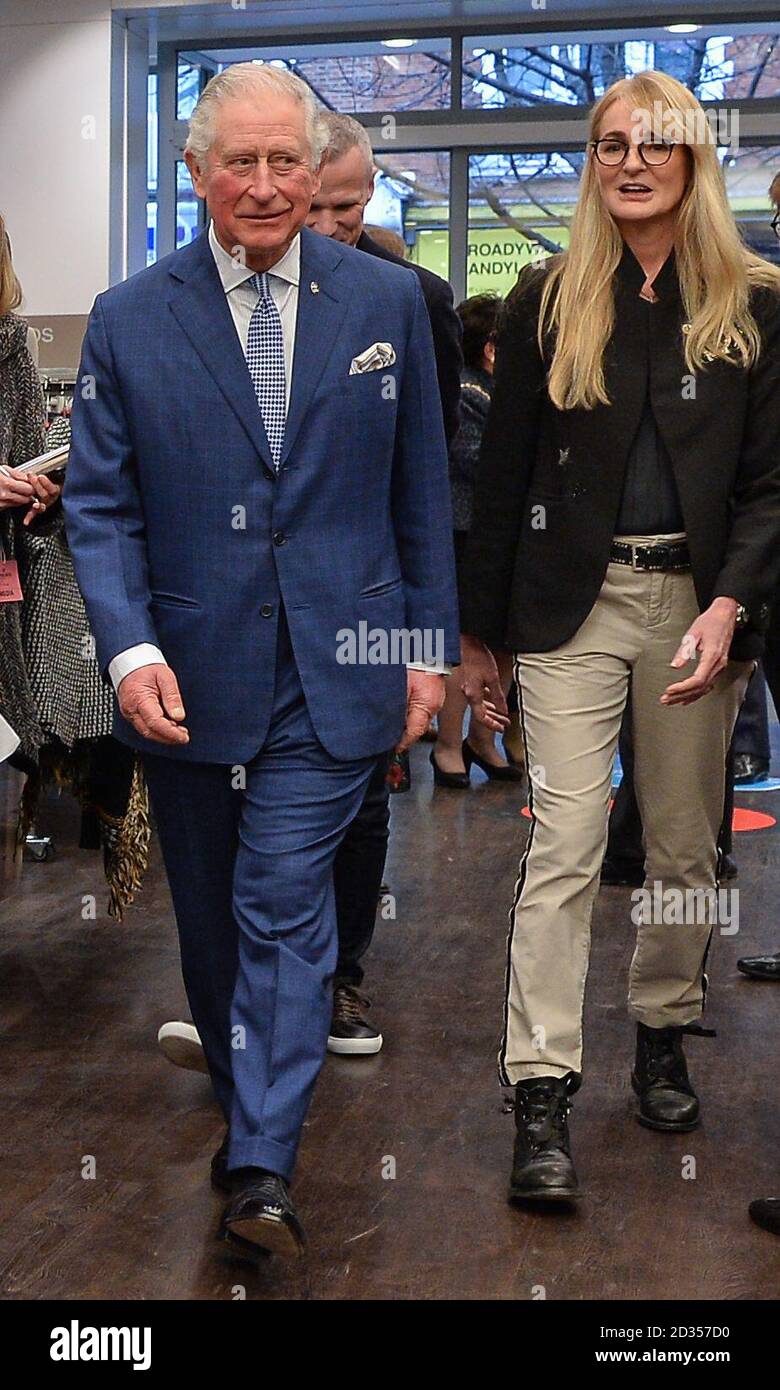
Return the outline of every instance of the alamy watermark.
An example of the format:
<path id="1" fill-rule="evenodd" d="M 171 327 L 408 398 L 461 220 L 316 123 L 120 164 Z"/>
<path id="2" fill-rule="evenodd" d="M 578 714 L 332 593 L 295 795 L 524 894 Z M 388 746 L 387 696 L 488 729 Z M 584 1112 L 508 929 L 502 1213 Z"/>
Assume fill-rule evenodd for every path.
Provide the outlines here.
<path id="1" fill-rule="evenodd" d="M 634 925 L 686 925 L 718 927 L 720 935 L 735 935 L 739 929 L 739 890 L 722 888 L 664 888 L 661 880 L 654 880 L 652 886 L 634 890 L 631 895 L 632 907 L 630 916 Z"/>
<path id="2" fill-rule="evenodd" d="M 440 628 L 434 629 L 369 627 L 367 620 L 360 620 L 356 628 L 341 628 L 336 635 L 336 659 L 339 664 L 360 665 L 408 665 L 413 662 L 441 667 L 444 660 L 444 630 Z"/>
<path id="3" fill-rule="evenodd" d="M 734 155 L 739 150 L 739 110 L 732 107 L 711 107 L 707 109 L 699 108 L 680 111 L 665 109 L 660 101 L 654 101 L 652 110 L 637 108 L 632 111 L 632 121 L 642 141 L 692 145 L 709 143 L 720 147 L 727 146 Z"/>

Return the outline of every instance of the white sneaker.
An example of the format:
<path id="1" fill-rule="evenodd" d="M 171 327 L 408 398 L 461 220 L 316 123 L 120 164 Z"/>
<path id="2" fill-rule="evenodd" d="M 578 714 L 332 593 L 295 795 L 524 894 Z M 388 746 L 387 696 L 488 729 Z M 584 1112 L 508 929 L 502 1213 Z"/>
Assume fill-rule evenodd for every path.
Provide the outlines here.
<path id="1" fill-rule="evenodd" d="M 180 1021 L 172 1021 L 162 1025 L 158 1033 L 158 1044 L 165 1057 L 175 1065 L 186 1069 L 208 1074 L 208 1067 L 198 1031 L 193 1024 Z"/>

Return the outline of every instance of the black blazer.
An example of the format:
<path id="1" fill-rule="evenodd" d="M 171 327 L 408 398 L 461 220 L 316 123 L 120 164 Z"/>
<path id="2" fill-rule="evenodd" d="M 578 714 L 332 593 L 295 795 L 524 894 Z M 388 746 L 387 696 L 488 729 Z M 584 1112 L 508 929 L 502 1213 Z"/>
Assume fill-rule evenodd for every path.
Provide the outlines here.
<path id="1" fill-rule="evenodd" d="M 672 462 L 687 534 L 696 593 L 702 612 L 716 596 L 731 596 L 748 609 L 750 625 L 736 632 L 730 655 L 737 660 L 760 655 L 768 611 L 780 571 L 780 295 L 763 288 L 755 289 L 751 304 L 762 334 L 762 353 L 749 372 L 735 362 L 713 361 L 690 382 L 684 358 L 683 311 L 673 252 L 653 282 L 658 302 L 650 305 L 638 296 L 646 275 L 627 247 L 616 274 L 614 331 L 605 353 L 605 378 L 611 405 L 560 411 L 552 405 L 545 386 L 550 353 L 542 361 L 536 335 L 545 268 L 526 268 L 508 299 L 499 334 L 493 399 L 484 434 L 467 559 L 461 621 L 462 631 L 517 651 L 549 651 L 571 638 L 591 610 L 605 576 L 620 502 L 628 453 L 639 424 L 649 382 L 653 413 Z"/>
<path id="2" fill-rule="evenodd" d="M 454 308 L 452 290 L 448 283 L 436 274 L 399 257 L 378 244 L 363 231 L 356 245 L 358 250 L 404 266 L 418 276 L 431 323 L 446 438 L 449 447 L 459 427 L 460 375 L 463 364 L 461 321 Z"/>

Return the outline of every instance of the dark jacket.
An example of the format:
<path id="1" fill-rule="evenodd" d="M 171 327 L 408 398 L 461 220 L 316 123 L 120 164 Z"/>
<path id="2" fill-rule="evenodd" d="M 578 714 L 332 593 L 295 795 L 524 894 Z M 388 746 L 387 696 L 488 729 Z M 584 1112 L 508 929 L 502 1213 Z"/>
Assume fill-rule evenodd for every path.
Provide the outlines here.
<path id="1" fill-rule="evenodd" d="M 450 479 L 454 530 L 466 532 L 470 529 L 473 509 L 473 499 L 482 437 L 492 395 L 492 376 L 485 369 L 464 367 L 461 374 L 460 427 L 450 447 Z"/>
<path id="2" fill-rule="evenodd" d="M 447 282 L 432 272 L 399 257 L 378 244 L 363 231 L 356 245 L 358 250 L 405 267 L 417 274 L 431 323 L 438 379 L 447 445 L 452 443 L 459 425 L 460 373 L 463 365 L 462 346 L 462 324 L 454 308 L 452 290 Z"/>
<path id="3" fill-rule="evenodd" d="M 692 392 L 684 354 L 683 312 L 673 252 L 653 282 L 659 301 L 651 306 L 639 296 L 646 274 L 627 247 L 615 277 L 616 323 L 605 354 L 605 380 L 611 404 L 559 412 L 546 391 L 547 351 L 543 362 L 535 339 L 545 268 L 525 270 L 509 298 L 499 334 L 494 395 L 483 439 L 466 570 L 462 628 L 488 642 L 521 651 L 550 651 L 570 638 L 588 615 L 604 579 L 621 498 L 626 462 L 649 388 L 654 417 L 672 460 L 690 550 L 692 573 L 701 611 L 717 596 L 731 596 L 748 609 L 751 625 L 737 632 L 730 653 L 735 660 L 760 655 L 768 611 L 780 571 L 780 296 L 770 289 L 755 289 L 751 304 L 762 334 L 762 351 L 756 364 L 747 372 L 737 363 L 715 360 L 697 374 Z"/>

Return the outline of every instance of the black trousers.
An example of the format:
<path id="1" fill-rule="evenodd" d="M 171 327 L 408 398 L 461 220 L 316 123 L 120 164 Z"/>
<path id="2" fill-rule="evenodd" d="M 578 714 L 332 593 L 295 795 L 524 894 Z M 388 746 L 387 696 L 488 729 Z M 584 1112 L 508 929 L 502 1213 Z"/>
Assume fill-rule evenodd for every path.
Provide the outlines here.
<path id="1" fill-rule="evenodd" d="M 767 684 L 773 700 L 778 718 L 780 718 L 780 601 L 774 605 L 766 637 L 765 648 L 762 664 Z"/>
<path id="2" fill-rule="evenodd" d="M 389 790 L 385 779 L 390 755 L 380 758 L 368 784 L 364 799 L 336 854 L 333 871 L 336 902 L 338 938 L 338 959 L 334 983 L 360 986 L 364 973 L 360 962 L 373 937 L 380 889 L 384 872 L 389 832 Z"/>
<path id="3" fill-rule="evenodd" d="M 770 761 L 770 747 L 767 702 L 767 685 L 762 667 L 760 664 L 753 674 L 735 727 L 732 746 L 735 754 L 747 754 Z"/>

